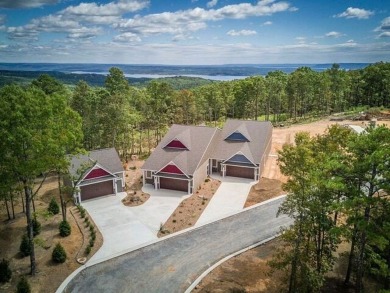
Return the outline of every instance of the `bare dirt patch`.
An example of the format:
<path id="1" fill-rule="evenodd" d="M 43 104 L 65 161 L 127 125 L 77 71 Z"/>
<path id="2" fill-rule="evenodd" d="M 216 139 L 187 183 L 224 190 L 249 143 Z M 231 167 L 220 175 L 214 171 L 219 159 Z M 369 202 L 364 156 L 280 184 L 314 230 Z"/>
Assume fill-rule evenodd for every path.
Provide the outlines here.
<path id="1" fill-rule="evenodd" d="M 262 292 L 277 293 L 282 292 L 283 277 L 280 272 L 271 273 L 271 271 L 266 262 L 270 260 L 274 250 L 280 245 L 280 240 L 276 239 L 263 245 L 259 246 L 230 259 L 215 269 L 201 281 L 201 282 L 192 292 L 196 293 L 239 292 Z"/>
<path id="2" fill-rule="evenodd" d="M 144 163 L 143 160 L 136 159 L 130 161 L 124 165 L 125 172 L 125 176 L 126 188 L 127 196 L 121 202 L 126 206 L 136 206 L 141 205 L 147 201 L 150 197 L 150 195 L 142 191 L 142 171 L 141 169 Z"/>
<path id="3" fill-rule="evenodd" d="M 255 204 L 260 203 L 269 199 L 276 197 L 285 193 L 282 188 L 282 181 L 275 179 L 271 179 L 262 177 L 257 184 L 253 185 L 248 195 L 247 199 L 245 203 L 244 208 L 249 207 Z"/>
<path id="4" fill-rule="evenodd" d="M 218 188 L 221 183 L 220 181 L 212 178 L 207 178 L 202 184 L 198 190 L 191 196 L 180 203 L 180 204 L 166 222 L 162 226 L 158 234 L 158 237 L 162 237 L 167 235 L 193 226 L 197 221 L 208 204 L 215 192 Z"/>
<path id="5" fill-rule="evenodd" d="M 87 229 L 80 229 L 77 223 L 78 214 L 69 211 L 75 207 L 69 197 L 68 206 L 67 219 L 71 226 L 72 232 L 69 236 L 64 238 L 59 235 L 59 224 L 62 220 L 62 213 L 52 216 L 47 213 L 48 204 L 53 196 L 59 201 L 57 178 L 54 176 L 48 178 L 37 195 L 35 202 L 37 219 L 42 224 L 41 233 L 34 238 L 37 268 L 37 274 L 33 277 L 29 276 L 30 270 L 30 258 L 20 256 L 19 249 L 22 235 L 26 233 L 26 218 L 22 208 L 22 201 L 20 197 L 15 200 L 15 219 L 8 220 L 5 211 L 1 210 L 0 217 L 0 259 L 4 258 L 10 261 L 10 265 L 12 272 L 12 278 L 10 282 L 0 286 L 0 292 L 15 292 L 17 283 L 20 276 L 25 275 L 30 283 L 33 292 L 54 292 L 65 279 L 69 275 L 81 265 L 76 261 L 80 255 L 84 255 L 83 243 L 89 241 L 89 235 Z M 51 256 L 53 249 L 57 243 L 61 243 L 67 254 L 67 259 L 65 263 L 61 264 L 52 263 Z M 88 257 L 90 257 L 99 249 L 102 244 L 102 237 L 97 230 L 95 244 Z"/>

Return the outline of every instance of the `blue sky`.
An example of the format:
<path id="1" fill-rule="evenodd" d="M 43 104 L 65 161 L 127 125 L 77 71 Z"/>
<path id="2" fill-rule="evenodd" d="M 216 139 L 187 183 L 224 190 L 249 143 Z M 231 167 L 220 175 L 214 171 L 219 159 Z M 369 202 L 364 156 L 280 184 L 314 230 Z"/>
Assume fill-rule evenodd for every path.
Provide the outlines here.
<path id="1" fill-rule="evenodd" d="M 102 0 L 98 1 L 60 0 L 0 0 L 0 62 L 105 63 L 144 64 L 212 64 L 333 63 L 390 61 L 390 8 L 388 0 L 288 0 L 284 1 L 272 0 L 180 0 L 176 1 L 160 0 Z"/>

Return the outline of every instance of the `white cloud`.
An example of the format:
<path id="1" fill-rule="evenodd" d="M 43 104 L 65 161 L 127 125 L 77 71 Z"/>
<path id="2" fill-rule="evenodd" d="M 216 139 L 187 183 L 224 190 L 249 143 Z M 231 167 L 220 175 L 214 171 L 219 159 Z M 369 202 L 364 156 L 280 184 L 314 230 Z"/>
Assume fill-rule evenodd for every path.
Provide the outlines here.
<path id="1" fill-rule="evenodd" d="M 243 30 L 237 31 L 235 30 L 231 30 L 227 32 L 227 35 L 234 36 L 245 36 L 256 35 L 257 33 L 256 31 L 250 30 Z"/>
<path id="2" fill-rule="evenodd" d="M 141 42 L 141 38 L 137 35 L 129 32 L 127 32 L 114 37 L 114 41 L 119 42 L 131 42 L 129 43 L 137 42 Z"/>
<path id="3" fill-rule="evenodd" d="M 352 18 L 363 19 L 367 19 L 371 16 L 375 14 L 374 13 L 373 11 L 357 8 L 349 7 L 347 10 L 339 14 L 333 16 L 335 17 L 344 18 L 348 18 L 348 19 Z"/>
<path id="4" fill-rule="evenodd" d="M 243 19 L 249 17 L 271 15 L 278 12 L 288 11 L 290 5 L 285 2 L 276 2 L 272 0 L 263 0 L 254 5 L 247 3 L 243 3 L 232 5 L 228 5 L 218 9 L 211 9 L 207 10 L 199 7 L 192 9 L 173 12 L 166 12 L 135 17 L 130 19 L 124 19 L 113 26 L 123 32 L 130 32 L 143 35 L 161 34 L 165 33 L 177 35 L 187 31 L 194 32 L 206 28 L 208 21 L 217 21 L 225 19 Z"/>
<path id="5" fill-rule="evenodd" d="M 376 37 L 379 38 L 385 38 L 390 36 L 390 17 L 386 17 L 388 18 L 383 19 L 380 26 L 375 29 L 374 31 L 376 32 L 380 32 L 380 34 Z"/>
<path id="6" fill-rule="evenodd" d="M 0 0 L 0 8 L 9 8 L 13 9 L 26 8 L 33 8 L 42 6 L 47 5 L 51 5 L 56 4 L 60 1 L 56 0 Z"/>
<path id="7" fill-rule="evenodd" d="M 217 5 L 218 1 L 219 0 L 212 0 L 208 2 L 207 5 L 208 8 L 211 8 Z"/>
<path id="8" fill-rule="evenodd" d="M 264 26 L 268 26 L 273 24 L 273 22 L 269 21 L 267 21 L 262 24 Z"/>
<path id="9" fill-rule="evenodd" d="M 337 38 L 344 36 L 345 36 L 345 35 L 339 32 L 333 31 L 329 32 L 325 34 L 326 37 Z"/>
<path id="10" fill-rule="evenodd" d="M 299 44 L 305 44 L 306 42 L 306 37 L 296 37 L 295 39 L 297 40 Z"/>
<path id="11" fill-rule="evenodd" d="M 378 37 L 381 38 L 386 38 L 390 37 L 390 31 L 386 32 L 382 32 L 381 35 L 380 33 Z"/>

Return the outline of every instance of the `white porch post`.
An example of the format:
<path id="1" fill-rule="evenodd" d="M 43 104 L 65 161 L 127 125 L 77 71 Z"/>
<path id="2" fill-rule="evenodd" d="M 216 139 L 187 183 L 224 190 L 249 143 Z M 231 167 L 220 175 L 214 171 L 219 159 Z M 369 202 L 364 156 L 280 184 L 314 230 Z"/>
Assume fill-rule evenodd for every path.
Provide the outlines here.
<path id="1" fill-rule="evenodd" d="M 146 180 L 146 175 L 147 171 L 145 170 L 143 170 L 143 186 L 145 186 Z"/>
<path id="2" fill-rule="evenodd" d="M 223 164 L 222 167 L 222 177 L 225 177 L 226 171 L 226 165 Z"/>
<path id="3" fill-rule="evenodd" d="M 158 187 L 159 183 L 158 185 L 159 178 L 160 177 L 156 176 L 154 178 L 154 189 L 158 189 Z"/>

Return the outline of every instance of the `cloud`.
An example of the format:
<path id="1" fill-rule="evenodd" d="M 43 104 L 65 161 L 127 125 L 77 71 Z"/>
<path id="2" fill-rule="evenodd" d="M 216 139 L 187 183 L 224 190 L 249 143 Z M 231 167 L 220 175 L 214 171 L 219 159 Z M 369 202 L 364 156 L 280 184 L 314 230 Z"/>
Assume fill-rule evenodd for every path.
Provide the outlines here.
<path id="1" fill-rule="evenodd" d="M 295 39 L 297 40 L 299 44 L 305 44 L 306 42 L 306 37 L 296 37 Z"/>
<path id="2" fill-rule="evenodd" d="M 257 32 L 252 30 L 242 30 L 238 31 L 234 30 L 231 30 L 227 32 L 227 35 L 234 36 L 248 36 L 257 34 Z"/>
<path id="3" fill-rule="evenodd" d="M 128 33 L 125 33 L 118 35 L 114 37 L 114 41 L 119 42 L 133 43 L 134 42 L 141 42 L 141 38 L 137 35 L 130 32 L 126 32 Z"/>
<path id="4" fill-rule="evenodd" d="M 219 0 L 212 0 L 208 2 L 207 5 L 208 8 L 211 8 L 217 5 L 218 1 Z"/>
<path id="5" fill-rule="evenodd" d="M 326 33 L 325 35 L 326 37 L 337 38 L 344 36 L 346 35 L 339 32 L 333 31 L 330 32 Z"/>
<path id="6" fill-rule="evenodd" d="M 341 18 L 345 18 L 349 19 L 352 18 L 363 19 L 367 19 L 371 16 L 375 14 L 374 13 L 373 11 L 357 8 L 349 7 L 347 10 L 339 14 L 333 16 L 336 17 Z"/>
<path id="7" fill-rule="evenodd" d="M 386 38 L 390 37 L 390 31 L 388 32 L 383 32 L 377 36 L 380 38 Z"/>
<path id="8" fill-rule="evenodd" d="M 98 35 L 102 32 L 102 28 L 93 27 L 89 27 L 83 26 L 78 22 L 74 20 L 70 20 L 65 17 L 61 15 L 50 15 L 40 18 L 34 19 L 28 24 L 24 26 L 16 27 L 9 27 L 7 30 L 9 39 L 22 40 L 37 40 L 39 33 L 45 32 L 48 33 L 66 33 L 68 38 L 90 38 L 94 37 Z"/>
<path id="9" fill-rule="evenodd" d="M 70 6 L 63 10 L 58 13 L 58 14 L 66 16 L 67 18 L 74 19 L 85 22 L 96 24 L 111 24 L 115 22 L 119 21 L 121 16 L 126 13 L 138 11 L 148 7 L 151 2 L 148 0 L 122 0 L 115 2 L 110 2 L 106 4 L 88 3 L 81 3 L 76 6 Z"/>
<path id="10" fill-rule="evenodd" d="M 177 12 L 166 12 L 135 17 L 130 19 L 124 19 L 113 26 L 123 32 L 131 32 L 137 34 L 145 35 L 162 34 L 166 33 L 175 35 L 190 32 L 194 32 L 206 28 L 209 21 L 218 21 L 226 19 L 244 19 L 248 17 L 271 15 L 275 13 L 289 11 L 290 4 L 283 2 L 276 2 L 272 0 L 263 0 L 254 5 L 247 3 L 243 3 L 225 6 L 218 9 L 211 9 L 207 10 L 199 7 L 192 9 L 176 11 Z"/>
<path id="11" fill-rule="evenodd" d="M 0 8 L 9 8 L 13 9 L 28 8 L 34 8 L 46 5 L 51 5 L 56 4 L 60 1 L 56 0 L 0 0 Z"/>
<path id="12" fill-rule="evenodd" d="M 380 26 L 374 29 L 375 32 L 380 32 L 379 36 L 378 34 L 377 37 L 378 38 L 386 38 L 390 36 L 390 17 L 386 17 L 388 18 L 383 19 Z"/>
<path id="13" fill-rule="evenodd" d="M 267 21 L 262 24 L 264 26 L 268 26 L 273 24 L 273 22 L 269 21 Z"/>

